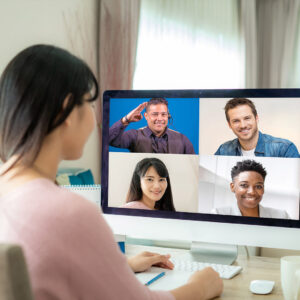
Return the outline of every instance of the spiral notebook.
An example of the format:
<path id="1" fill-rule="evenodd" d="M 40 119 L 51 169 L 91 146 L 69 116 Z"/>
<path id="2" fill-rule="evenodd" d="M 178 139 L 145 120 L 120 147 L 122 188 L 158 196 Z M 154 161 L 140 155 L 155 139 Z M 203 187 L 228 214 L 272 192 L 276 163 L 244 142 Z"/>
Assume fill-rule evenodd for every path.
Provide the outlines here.
<path id="1" fill-rule="evenodd" d="M 84 197 L 90 201 L 96 204 L 101 210 L 101 185 L 97 184 L 93 185 L 64 185 L 63 187 L 67 188 L 80 195 Z"/>

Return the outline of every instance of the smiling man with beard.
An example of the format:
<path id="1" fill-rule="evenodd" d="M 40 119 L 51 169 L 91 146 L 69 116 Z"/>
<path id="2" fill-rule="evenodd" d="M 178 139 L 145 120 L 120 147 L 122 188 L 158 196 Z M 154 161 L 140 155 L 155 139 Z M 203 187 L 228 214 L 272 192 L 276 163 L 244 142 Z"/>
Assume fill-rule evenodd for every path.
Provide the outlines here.
<path id="1" fill-rule="evenodd" d="M 195 152 L 192 144 L 186 136 L 178 132 L 168 128 L 168 122 L 170 118 L 170 114 L 168 110 L 168 103 L 166 99 L 162 98 L 153 98 L 141 104 L 121 119 L 112 125 L 109 130 L 109 145 L 119 148 L 125 148 L 130 150 L 130 152 L 155 153 L 191 154 L 195 154 Z M 147 126 L 137 130 L 133 129 L 126 131 L 125 130 L 130 123 L 140 121 L 142 118 L 142 110 L 146 109 L 144 116 L 147 122 Z"/>
<path id="2" fill-rule="evenodd" d="M 230 206 L 214 208 L 211 213 L 225 215 L 229 215 L 253 217 L 275 218 L 286 219 L 290 218 L 288 214 L 285 210 L 262 206 L 261 203 L 264 193 L 264 184 L 267 173 L 263 166 L 259 163 L 253 160 L 246 160 L 235 163 L 237 164 L 232 168 L 231 173 L 232 182 L 230 184 L 230 189 L 235 195 L 236 201 Z"/>
<path id="3" fill-rule="evenodd" d="M 251 100 L 244 98 L 235 98 L 228 101 L 225 107 L 225 113 L 229 128 L 230 128 L 237 137 L 236 139 L 226 142 L 219 147 L 215 155 L 236 156 L 254 156 L 277 157 L 283 157 L 300 158 L 299 153 L 295 145 L 290 140 L 275 137 L 261 133 L 258 129 L 258 115 L 254 104 Z"/>

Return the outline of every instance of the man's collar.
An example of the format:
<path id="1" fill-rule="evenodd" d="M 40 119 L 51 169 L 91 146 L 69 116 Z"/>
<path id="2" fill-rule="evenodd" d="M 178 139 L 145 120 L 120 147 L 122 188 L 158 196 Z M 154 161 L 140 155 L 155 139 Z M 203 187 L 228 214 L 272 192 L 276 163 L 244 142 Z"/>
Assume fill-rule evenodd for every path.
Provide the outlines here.
<path id="1" fill-rule="evenodd" d="M 148 126 L 146 128 L 145 126 L 143 131 L 146 136 L 149 137 L 152 135 L 152 132 Z"/>
<path id="2" fill-rule="evenodd" d="M 264 140 L 263 135 L 259 130 L 259 135 L 257 143 L 255 149 L 255 153 L 264 153 Z M 240 152 L 242 148 L 240 143 L 238 139 L 238 138 L 233 141 L 235 148 L 237 148 Z"/>
<path id="3" fill-rule="evenodd" d="M 259 131 L 259 136 L 257 144 L 255 150 L 256 153 L 264 153 L 265 151 L 265 146 L 263 134 L 260 132 Z"/>
<path id="4" fill-rule="evenodd" d="M 144 132 L 148 138 L 149 137 L 152 135 L 155 136 L 155 135 L 148 126 L 146 127 L 145 127 Z M 162 136 L 160 137 L 165 137 L 163 136 L 168 135 L 168 127 L 166 127 L 166 129 Z"/>
<path id="5" fill-rule="evenodd" d="M 241 146 L 238 138 L 237 138 L 235 139 L 234 139 L 232 143 L 235 148 L 241 148 Z"/>

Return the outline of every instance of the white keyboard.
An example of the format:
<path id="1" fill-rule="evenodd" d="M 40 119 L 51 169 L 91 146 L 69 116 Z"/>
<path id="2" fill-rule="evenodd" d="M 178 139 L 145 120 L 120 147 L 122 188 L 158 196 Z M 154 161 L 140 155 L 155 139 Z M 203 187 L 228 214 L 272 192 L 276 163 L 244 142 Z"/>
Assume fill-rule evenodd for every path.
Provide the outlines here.
<path id="1" fill-rule="evenodd" d="M 174 270 L 191 272 L 204 269 L 206 267 L 211 267 L 218 273 L 219 273 L 220 277 L 224 279 L 230 279 L 241 272 L 242 268 L 241 266 L 224 265 L 220 264 L 216 264 L 199 262 L 193 261 L 183 260 L 171 258 L 172 263 L 173 262 L 174 266 Z"/>

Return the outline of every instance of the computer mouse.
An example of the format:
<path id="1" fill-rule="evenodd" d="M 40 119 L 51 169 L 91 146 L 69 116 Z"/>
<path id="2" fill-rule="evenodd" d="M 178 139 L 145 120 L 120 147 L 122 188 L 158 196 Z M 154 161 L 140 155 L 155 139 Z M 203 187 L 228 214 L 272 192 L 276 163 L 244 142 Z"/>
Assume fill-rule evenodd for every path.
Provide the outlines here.
<path id="1" fill-rule="evenodd" d="M 252 280 L 250 284 L 250 291 L 255 294 L 267 294 L 271 293 L 274 287 L 275 283 L 274 281 L 264 280 Z"/>

